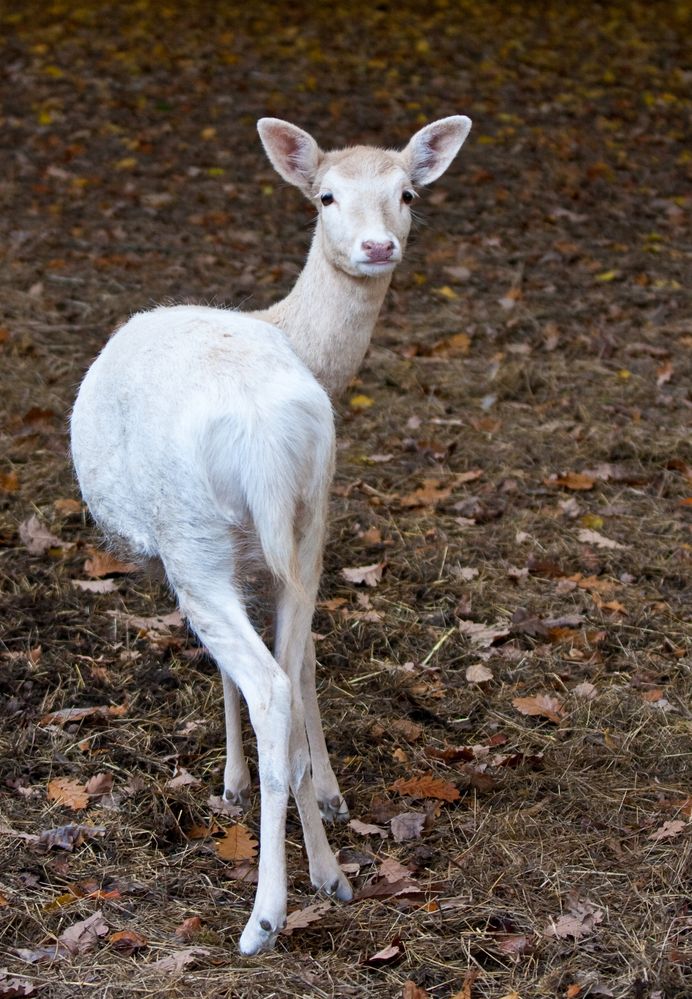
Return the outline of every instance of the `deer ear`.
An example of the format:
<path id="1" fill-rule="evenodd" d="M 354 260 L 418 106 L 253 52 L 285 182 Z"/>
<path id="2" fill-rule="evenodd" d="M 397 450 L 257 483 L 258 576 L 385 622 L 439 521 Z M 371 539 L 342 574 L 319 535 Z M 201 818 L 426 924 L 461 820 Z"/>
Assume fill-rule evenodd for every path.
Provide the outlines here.
<path id="1" fill-rule="evenodd" d="M 310 196 L 316 172 L 323 156 L 322 151 L 309 133 L 288 122 L 274 118 L 261 118 L 257 124 L 259 135 L 266 153 L 273 166 L 283 179 L 301 189 L 306 195 Z"/>
<path id="2" fill-rule="evenodd" d="M 426 126 L 414 134 L 402 154 L 407 158 L 411 179 L 414 183 L 427 184 L 437 179 L 449 166 L 463 144 L 471 128 L 471 120 L 465 116 L 456 115 L 441 119 Z"/>

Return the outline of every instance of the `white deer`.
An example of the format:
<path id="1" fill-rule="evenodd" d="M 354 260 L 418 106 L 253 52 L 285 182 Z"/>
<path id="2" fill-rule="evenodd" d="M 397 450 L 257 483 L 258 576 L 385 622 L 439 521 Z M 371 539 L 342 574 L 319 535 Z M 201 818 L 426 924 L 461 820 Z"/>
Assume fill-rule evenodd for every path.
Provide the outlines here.
<path id="1" fill-rule="evenodd" d="M 238 691 L 245 697 L 257 739 L 261 798 L 259 875 L 254 907 L 240 939 L 240 951 L 249 955 L 271 948 L 286 918 L 285 821 L 289 789 L 298 805 L 313 886 L 346 901 L 353 893 L 329 846 L 321 818 L 349 817 L 328 757 L 315 692 L 315 655 L 310 628 L 319 581 L 334 457 L 334 425 L 330 397 L 342 391 L 362 363 L 393 270 L 400 261 L 409 231 L 415 186 L 432 182 L 445 171 L 466 139 L 471 123 L 465 116 L 451 116 L 422 127 L 401 152 L 362 146 L 324 153 L 307 131 L 275 118 L 262 118 L 257 125 L 267 155 L 281 177 L 300 188 L 318 209 L 316 228 L 305 266 L 289 296 L 265 311 L 250 313 L 198 306 L 163 307 L 133 316 L 108 342 L 81 384 L 72 417 L 72 455 L 82 492 L 94 518 L 108 535 L 124 540 L 132 554 L 160 560 L 183 613 L 220 668 L 225 702 L 227 757 L 224 777 L 226 798 L 245 804 L 251 779 L 241 744 Z M 253 561 L 264 563 L 276 581 L 275 647 L 272 655 L 249 621 L 240 584 Z"/>

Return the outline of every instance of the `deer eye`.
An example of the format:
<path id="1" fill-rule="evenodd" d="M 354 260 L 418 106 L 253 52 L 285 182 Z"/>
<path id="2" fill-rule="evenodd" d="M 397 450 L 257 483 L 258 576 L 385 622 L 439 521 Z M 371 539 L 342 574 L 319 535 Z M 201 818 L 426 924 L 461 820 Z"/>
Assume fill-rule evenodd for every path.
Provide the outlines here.
<path id="1" fill-rule="evenodd" d="M 323 206 L 328 206 L 332 204 L 334 200 L 333 193 L 328 192 L 321 195 L 320 199 Z"/>
<path id="2" fill-rule="evenodd" d="M 409 190 L 404 190 L 402 194 L 402 201 L 406 204 L 411 204 L 414 199 L 414 193 Z"/>

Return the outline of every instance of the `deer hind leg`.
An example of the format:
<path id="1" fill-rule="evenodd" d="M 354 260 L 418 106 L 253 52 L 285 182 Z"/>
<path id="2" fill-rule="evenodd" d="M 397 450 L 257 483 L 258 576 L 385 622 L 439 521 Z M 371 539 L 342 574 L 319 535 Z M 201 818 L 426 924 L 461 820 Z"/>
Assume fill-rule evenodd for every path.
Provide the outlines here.
<path id="1" fill-rule="evenodd" d="M 226 742 L 226 760 L 224 772 L 224 799 L 247 810 L 250 802 L 251 784 L 250 774 L 243 749 L 242 740 L 239 693 L 238 687 L 224 670 L 220 668 L 224 699 Z"/>
<path id="2" fill-rule="evenodd" d="M 305 719 L 305 723 L 310 751 L 313 784 L 320 812 L 323 820 L 330 823 L 334 821 L 347 822 L 349 817 L 348 807 L 341 793 L 329 759 L 317 698 L 316 685 L 316 657 L 313 639 L 309 634 L 306 646 L 300 676 L 300 683 Z"/>
<path id="3" fill-rule="evenodd" d="M 287 894 L 285 847 L 285 824 L 289 784 L 289 746 L 292 730 L 290 681 L 255 631 L 245 611 L 240 597 L 226 577 L 221 577 L 212 570 L 206 573 L 197 564 L 195 571 L 196 582 L 181 582 L 179 574 L 169 570 L 168 574 L 179 598 L 181 610 L 215 660 L 223 675 L 235 684 L 247 702 L 251 721 L 257 737 L 261 797 L 260 850 L 257 892 L 252 912 L 240 938 L 239 946 L 242 954 L 251 955 L 272 948 L 279 932 L 285 923 Z"/>
<path id="4" fill-rule="evenodd" d="M 303 700 L 304 690 L 302 679 L 307 648 L 312 646 L 310 631 L 321 568 L 322 546 L 326 516 L 326 493 L 322 501 L 303 508 L 297 517 L 296 564 L 299 586 L 284 584 L 278 592 L 275 654 L 277 660 L 290 678 L 293 701 L 289 767 L 292 792 L 298 806 L 313 886 L 348 901 L 352 896 L 352 891 L 329 845 L 321 817 L 311 770 L 310 752 L 306 728 L 308 723 L 325 760 L 327 755 L 314 693 L 314 679 L 307 685 L 309 722 Z M 335 780 L 332 798 L 339 793 Z"/>

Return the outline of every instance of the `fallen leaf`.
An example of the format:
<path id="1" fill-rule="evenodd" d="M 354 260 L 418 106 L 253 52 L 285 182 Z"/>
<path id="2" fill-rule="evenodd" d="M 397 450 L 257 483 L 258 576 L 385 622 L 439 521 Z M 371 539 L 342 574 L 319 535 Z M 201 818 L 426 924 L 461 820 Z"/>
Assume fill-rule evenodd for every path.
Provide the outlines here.
<path id="1" fill-rule="evenodd" d="M 93 826 L 72 823 L 45 830 L 37 837 L 37 844 L 46 849 L 57 848 L 72 852 L 74 848 L 80 846 L 87 838 L 95 838 L 105 835 L 107 829 L 102 826 Z"/>
<path id="2" fill-rule="evenodd" d="M 86 793 L 92 797 L 108 794 L 112 791 L 113 783 L 113 778 L 111 774 L 107 773 L 99 773 L 87 781 L 84 789 Z"/>
<path id="3" fill-rule="evenodd" d="M 210 952 L 207 948 L 193 947 L 175 952 L 148 965 L 147 969 L 169 974 L 178 973 L 182 971 L 200 957 L 208 956 Z"/>
<path id="4" fill-rule="evenodd" d="M 472 644 L 482 647 L 489 647 L 496 641 L 501 638 L 506 637 L 510 632 L 509 627 L 503 622 L 497 622 L 492 625 L 480 622 L 475 622 L 468 620 L 460 620 L 458 625 L 460 633 L 467 636 L 470 640 Z"/>
<path id="5" fill-rule="evenodd" d="M 491 670 L 481 662 L 469 666 L 466 670 L 465 675 L 466 680 L 471 683 L 483 683 L 493 679 L 493 674 Z"/>
<path id="6" fill-rule="evenodd" d="M 624 550 L 627 546 L 606 537 L 596 531 L 585 529 L 581 529 L 578 533 L 578 538 L 581 543 L 592 544 L 599 548 L 610 549 L 620 549 Z"/>
<path id="7" fill-rule="evenodd" d="M 544 484 L 550 487 L 563 487 L 575 491 L 587 491 L 592 489 L 595 484 L 595 479 L 591 476 L 585 473 L 570 471 L 559 476 L 551 477 L 544 480 Z"/>
<path id="8" fill-rule="evenodd" d="M 416 799 L 429 798 L 451 802 L 457 800 L 460 796 L 458 789 L 450 782 L 429 773 L 421 776 L 407 779 L 401 778 L 392 784 L 391 788 L 399 793 Z"/>
<path id="9" fill-rule="evenodd" d="M 394 839 L 398 843 L 420 838 L 426 822 L 426 815 L 422 813 L 409 812 L 405 812 L 391 818 L 390 826 L 392 835 Z"/>
<path id="10" fill-rule="evenodd" d="M 410 508 L 419 507 L 433 507 L 449 497 L 452 492 L 452 486 L 444 483 L 439 478 L 424 478 L 422 486 L 412 492 L 401 497 L 400 502 L 401 506 Z"/>
<path id="11" fill-rule="evenodd" d="M 38 517 L 34 514 L 19 525 L 19 536 L 30 555 L 42 555 L 51 549 L 73 547 L 72 543 L 68 545 L 42 525 Z"/>
<path id="12" fill-rule="evenodd" d="M 99 579 L 81 580 L 75 579 L 71 581 L 73 586 L 84 591 L 102 594 L 117 591 L 118 587 L 113 579 Z"/>
<path id="13" fill-rule="evenodd" d="M 472 992 L 473 986 L 479 974 L 479 970 L 475 968 L 471 968 L 466 974 L 462 988 L 459 992 L 454 994 L 450 999 L 472 999 Z"/>
<path id="14" fill-rule="evenodd" d="M 556 698 L 549 695 L 539 694 L 539 695 L 515 698 L 512 702 L 513 706 L 522 714 L 532 716 L 541 716 L 546 718 L 555 724 L 559 724 L 565 713 L 561 702 Z"/>
<path id="15" fill-rule="evenodd" d="M 531 952 L 534 947 L 534 942 L 531 938 L 523 934 L 505 934 L 498 942 L 498 950 L 505 955 L 517 957 Z"/>
<path id="16" fill-rule="evenodd" d="M 231 817 L 237 817 L 244 813 L 242 806 L 233 804 L 221 796 L 211 795 L 207 798 L 207 803 L 214 814 L 225 815 Z"/>
<path id="17" fill-rule="evenodd" d="M 377 586 L 382 577 L 385 562 L 382 561 L 374 564 L 359 567 L 343 568 L 340 572 L 346 581 L 357 585 L 364 584 L 371 587 Z"/>
<path id="18" fill-rule="evenodd" d="M 676 837 L 685 829 L 688 824 L 683 820 L 678 819 L 665 821 L 662 826 L 648 836 L 648 840 L 659 841 Z"/>
<path id="19" fill-rule="evenodd" d="M 579 697 L 588 700 L 593 700 L 597 695 L 597 689 L 593 684 L 587 681 L 584 681 L 573 688 L 573 693 Z"/>
<path id="20" fill-rule="evenodd" d="M 566 905 L 566 911 L 556 920 L 552 920 L 545 931 L 545 936 L 553 936 L 561 938 L 571 937 L 578 939 L 591 933 L 603 919 L 603 912 L 588 901 L 580 901 L 572 893 L 568 898 Z"/>
<path id="21" fill-rule="evenodd" d="M 59 936 L 59 942 L 73 954 L 84 953 L 93 948 L 97 942 L 98 937 L 106 935 L 108 931 L 108 926 L 104 919 L 101 911 L 98 911 L 89 917 L 72 925 Z"/>
<path id="22" fill-rule="evenodd" d="M 421 725 L 407 719 L 397 719 L 388 724 L 388 730 L 391 734 L 402 738 L 409 742 L 416 742 L 420 737 L 423 730 Z"/>
<path id="23" fill-rule="evenodd" d="M 193 916 L 185 919 L 180 925 L 175 928 L 174 933 L 176 937 L 184 942 L 188 942 L 200 933 L 202 928 L 202 923 L 199 916 Z"/>
<path id="24" fill-rule="evenodd" d="M 221 859 L 231 861 L 252 860 L 256 855 L 258 844 L 244 825 L 236 824 L 225 829 L 223 838 L 216 839 L 214 844 L 217 854 Z"/>
<path id="25" fill-rule="evenodd" d="M 91 717 L 101 717 L 106 718 L 123 716 L 127 710 L 127 705 L 102 705 L 80 708 L 67 708 L 48 713 L 39 720 L 39 725 L 46 725 L 50 724 L 61 725 L 78 721 Z"/>
<path id="26" fill-rule="evenodd" d="M 193 776 L 185 769 L 181 767 L 176 769 L 174 776 L 166 782 L 165 787 L 172 789 L 176 789 L 187 786 L 199 786 L 201 781 Z"/>
<path id="27" fill-rule="evenodd" d="M 667 361 L 657 368 L 657 372 L 656 384 L 659 388 L 666 384 L 672 378 L 674 371 L 673 365 L 671 361 Z"/>
<path id="28" fill-rule="evenodd" d="M 351 819 L 348 824 L 352 830 L 360 835 L 377 835 L 383 839 L 388 837 L 388 831 L 381 826 L 365 823 L 357 819 Z"/>
<path id="29" fill-rule="evenodd" d="M 285 927 L 281 931 L 281 935 L 290 936 L 295 930 L 304 928 L 311 924 L 320 920 L 332 909 L 331 903 L 327 901 L 321 901 L 309 905 L 302 909 L 294 911 L 288 914 Z"/>
<path id="30" fill-rule="evenodd" d="M 361 411 L 369 408 L 373 406 L 374 400 L 370 397 L 364 394 L 356 394 L 349 399 L 349 404 L 352 409 L 356 411 Z"/>
<path id="31" fill-rule="evenodd" d="M 84 571 L 90 578 L 94 579 L 115 574 L 126 574 L 135 572 L 139 569 L 135 562 L 123 562 L 108 552 L 90 547 L 90 555 L 84 562 Z"/>
<path id="32" fill-rule="evenodd" d="M 411 980 L 407 980 L 404 984 L 402 994 L 402 999 L 429 999 L 429 994 L 415 983 Z"/>
<path id="33" fill-rule="evenodd" d="M 399 938 L 367 959 L 365 963 L 370 966 L 377 967 L 391 964 L 403 957 L 405 953 L 403 945 Z"/>
<path id="34" fill-rule="evenodd" d="M 469 351 L 471 343 L 471 338 L 467 333 L 461 332 L 447 337 L 438 341 L 431 347 L 430 352 L 431 356 L 444 358 L 467 355 Z"/>
<path id="35" fill-rule="evenodd" d="M 19 978 L 15 976 L 10 977 L 7 969 L 0 969 L 0 999 L 21 999 L 21 997 L 29 997 L 36 995 L 36 986 L 27 980 Z"/>
<path id="36" fill-rule="evenodd" d="M 82 513 L 83 505 L 80 501 L 70 498 L 64 498 L 62 499 L 58 499 L 53 502 L 53 507 L 56 512 L 64 516 L 74 516 Z"/>
<path id="37" fill-rule="evenodd" d="M 75 810 L 86 808 L 89 802 L 89 797 L 85 790 L 84 784 L 70 778 L 55 778 L 47 784 L 47 799 Z"/>
<path id="38" fill-rule="evenodd" d="M 118 931 L 111 934 L 108 941 L 115 951 L 125 955 L 130 955 L 136 951 L 145 948 L 149 946 L 148 941 L 143 935 L 134 930 L 126 929 L 127 930 Z"/>
<path id="39" fill-rule="evenodd" d="M 10 472 L 0 474 L 0 491 L 11 493 L 17 492 L 19 489 L 19 476 L 15 470 L 8 471 Z"/>

